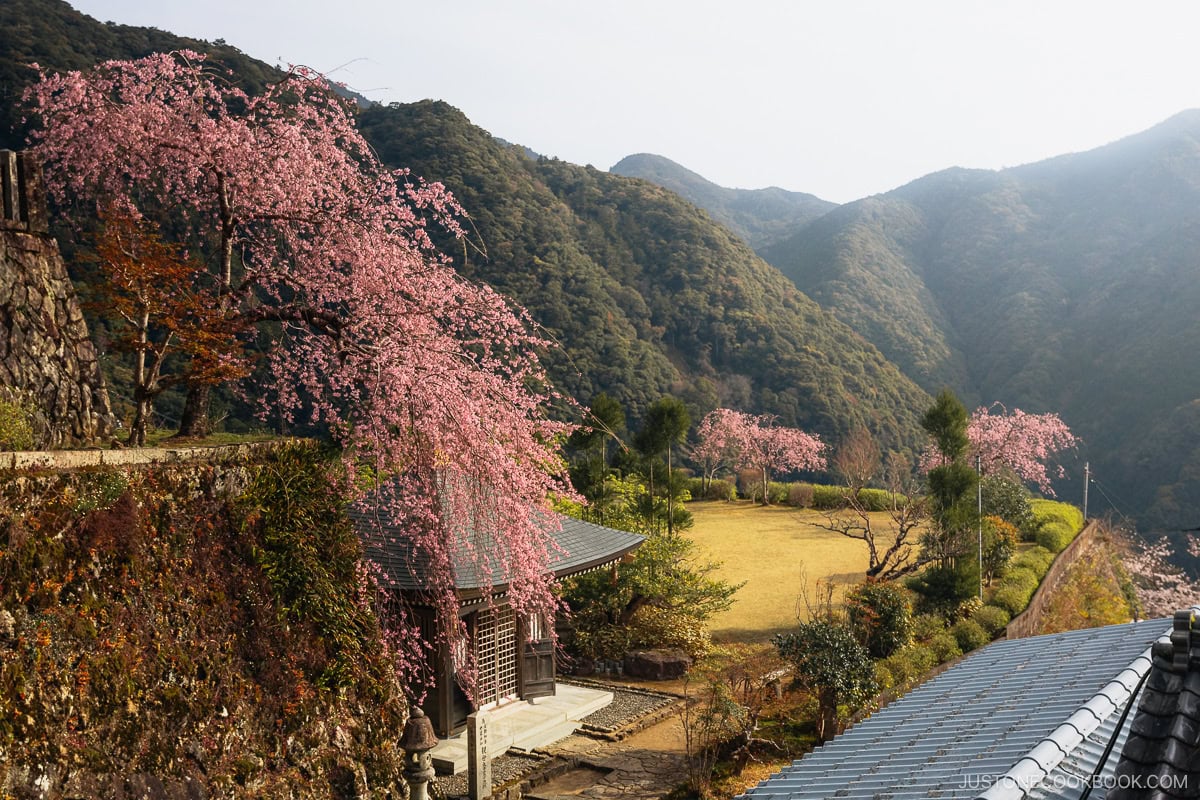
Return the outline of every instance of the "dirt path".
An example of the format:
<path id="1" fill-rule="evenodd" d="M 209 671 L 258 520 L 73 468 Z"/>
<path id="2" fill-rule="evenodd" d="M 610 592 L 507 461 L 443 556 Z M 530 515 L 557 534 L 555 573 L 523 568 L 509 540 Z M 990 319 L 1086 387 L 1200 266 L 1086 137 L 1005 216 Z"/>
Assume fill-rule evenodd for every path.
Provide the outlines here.
<path id="1" fill-rule="evenodd" d="M 621 797 L 630 800 L 657 800 L 668 794 L 686 779 L 686 751 L 683 727 L 678 714 L 673 712 L 666 718 L 617 742 L 611 742 L 580 735 L 572 736 L 547 749 L 550 753 L 578 762 L 575 768 L 534 789 L 528 796 L 536 800 L 565 800 L 569 798 L 591 798 L 595 800 Z"/>
<path id="2" fill-rule="evenodd" d="M 535 789 L 529 796 L 535 800 L 560 800 L 564 798 L 628 798 L 632 800 L 656 800 L 666 795 L 687 778 L 683 729 L 678 717 L 672 716 L 618 742 L 605 742 L 581 736 L 570 737 L 551 748 L 551 752 L 579 760 L 576 768 Z"/>

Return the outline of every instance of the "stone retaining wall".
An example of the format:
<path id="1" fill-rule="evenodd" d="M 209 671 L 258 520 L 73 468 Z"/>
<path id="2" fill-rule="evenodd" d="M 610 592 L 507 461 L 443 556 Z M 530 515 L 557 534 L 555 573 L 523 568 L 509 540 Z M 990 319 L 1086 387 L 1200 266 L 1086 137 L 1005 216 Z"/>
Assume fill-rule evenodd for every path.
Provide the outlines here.
<path id="1" fill-rule="evenodd" d="M 1060 589 L 1069 568 L 1085 550 L 1093 545 L 1100 530 L 1100 525 L 1093 521 L 1086 524 L 1083 529 L 1055 559 L 1032 597 L 1026 610 L 1010 621 L 1006 629 L 1006 638 L 1010 639 L 1023 638 L 1036 635 L 1041 628 L 1046 607 L 1056 592 Z"/>
<path id="2" fill-rule="evenodd" d="M 97 354 L 55 239 L 46 233 L 45 199 L 37 164 L 29 155 L 0 150 L 0 390 L 0 400 L 19 403 L 33 411 L 36 447 L 53 448 L 85 445 L 111 435 L 114 421 Z"/>

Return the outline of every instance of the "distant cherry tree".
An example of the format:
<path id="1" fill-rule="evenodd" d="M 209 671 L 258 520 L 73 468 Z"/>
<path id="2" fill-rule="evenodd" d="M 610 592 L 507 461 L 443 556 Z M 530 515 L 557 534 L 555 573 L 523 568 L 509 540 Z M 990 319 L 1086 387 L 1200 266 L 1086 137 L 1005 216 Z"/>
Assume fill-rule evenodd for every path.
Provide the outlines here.
<path id="1" fill-rule="evenodd" d="M 729 460 L 735 468 L 756 470 L 761 476 L 762 503 L 769 504 L 769 485 L 772 475 L 780 471 L 821 469 L 825 467 L 824 444 L 819 437 L 796 428 L 779 426 L 774 415 L 752 415 L 730 409 L 716 409 L 704 418 L 700 427 L 699 453 L 711 458 L 720 456 Z"/>
<path id="2" fill-rule="evenodd" d="M 402 525 L 402 533 L 432 566 L 428 599 L 438 610 L 442 642 L 464 635 L 454 584 L 452 553 L 473 553 L 484 576 L 509 587 L 509 599 L 521 615 L 553 610 L 548 569 L 547 502 L 568 492 L 556 448 L 568 426 L 548 420 L 547 408 L 555 400 L 536 353 L 546 343 L 534 333 L 528 316 L 490 289 L 459 276 L 429 238 L 433 227 L 461 236 L 461 209 L 443 187 L 385 169 L 357 130 L 349 108 L 314 72 L 293 68 L 258 96 L 248 96 L 196 53 L 181 52 L 102 64 L 87 73 L 44 74 L 24 95 L 38 125 L 30 140 L 47 167 L 49 191 L 67 207 L 93 202 L 114 208 L 132 220 L 149 219 L 205 265 L 216 325 L 275 337 L 266 354 L 272 378 L 258 392 L 271 415 L 326 426 L 345 449 L 348 471 L 379 476 L 368 497 Z M 421 672 L 422 653 L 415 627 L 401 617 L 397 667 L 409 676 Z"/>
<path id="3" fill-rule="evenodd" d="M 691 457 L 701 465 L 702 473 L 703 491 L 705 498 L 717 472 L 733 467 L 740 453 L 741 439 L 735 432 L 739 426 L 732 417 L 741 413 L 727 408 L 718 408 L 705 416 L 699 425 L 697 431 L 697 442 L 691 449 Z"/>
<path id="4" fill-rule="evenodd" d="M 1010 412 L 997 401 L 990 406 L 977 408 L 970 418 L 967 431 L 972 457 L 978 456 L 982 474 L 992 474 L 1006 467 L 1023 480 L 1034 484 L 1047 495 L 1054 496 L 1050 479 L 1065 477 L 1065 470 L 1061 464 L 1047 465 L 1053 457 L 1077 445 L 1079 441 L 1056 413 L 1030 414 L 1015 408 Z"/>

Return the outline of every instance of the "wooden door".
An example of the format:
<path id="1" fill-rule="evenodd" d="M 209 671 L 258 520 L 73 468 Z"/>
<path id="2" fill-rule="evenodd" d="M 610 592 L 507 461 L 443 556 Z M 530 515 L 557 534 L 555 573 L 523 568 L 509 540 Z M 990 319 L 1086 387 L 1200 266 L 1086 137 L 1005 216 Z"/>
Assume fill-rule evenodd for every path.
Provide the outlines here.
<path id="1" fill-rule="evenodd" d="M 555 661 L 554 642 L 550 635 L 545 619 L 539 614 L 523 620 L 521 635 L 520 698 L 527 699 L 554 695 L 556 691 L 555 678 Z"/>

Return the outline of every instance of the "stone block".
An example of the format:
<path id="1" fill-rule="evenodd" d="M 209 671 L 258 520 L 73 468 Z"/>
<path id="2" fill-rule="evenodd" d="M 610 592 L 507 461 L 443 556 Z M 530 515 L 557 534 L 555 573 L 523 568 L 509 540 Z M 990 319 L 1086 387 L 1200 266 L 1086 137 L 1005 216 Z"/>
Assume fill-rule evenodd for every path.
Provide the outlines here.
<path id="1" fill-rule="evenodd" d="M 686 674 L 692 664 L 692 660 L 683 650 L 673 649 L 654 649 L 629 652 L 626 656 L 623 663 L 625 676 L 651 680 L 667 680 L 681 677 Z"/>

